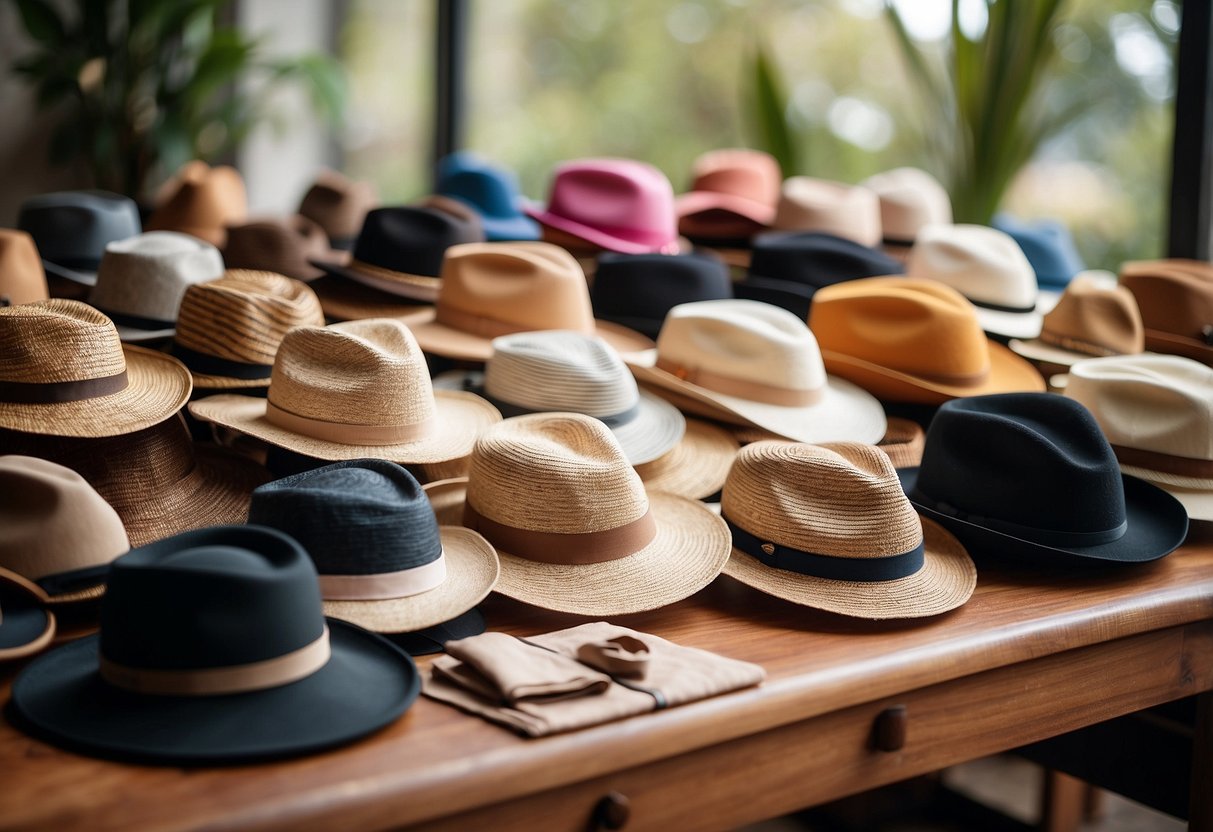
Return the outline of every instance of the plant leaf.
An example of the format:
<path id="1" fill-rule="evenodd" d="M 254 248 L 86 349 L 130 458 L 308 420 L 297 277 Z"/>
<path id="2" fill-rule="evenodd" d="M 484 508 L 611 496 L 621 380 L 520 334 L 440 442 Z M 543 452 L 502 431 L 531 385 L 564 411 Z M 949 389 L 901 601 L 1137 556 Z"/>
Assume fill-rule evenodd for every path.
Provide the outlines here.
<path id="1" fill-rule="evenodd" d="M 749 109 L 754 113 L 751 121 L 757 134 L 757 145 L 768 152 L 777 159 L 786 177 L 800 171 L 800 163 L 796 139 L 787 120 L 787 99 L 781 77 L 762 43 L 755 48 L 753 63 L 752 92 Z"/>
<path id="2" fill-rule="evenodd" d="M 34 39 L 49 46 L 56 46 L 65 40 L 65 25 L 55 8 L 46 0 L 15 0 L 27 33 Z"/>

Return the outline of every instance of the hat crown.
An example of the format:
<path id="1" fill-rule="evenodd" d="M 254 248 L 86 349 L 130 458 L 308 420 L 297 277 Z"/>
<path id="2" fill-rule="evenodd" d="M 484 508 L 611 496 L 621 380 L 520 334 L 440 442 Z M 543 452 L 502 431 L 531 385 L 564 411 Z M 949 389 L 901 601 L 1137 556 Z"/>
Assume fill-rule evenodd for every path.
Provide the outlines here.
<path id="1" fill-rule="evenodd" d="M 473 220 L 437 208 L 401 206 L 378 208 L 368 212 L 353 248 L 353 258 L 363 263 L 402 273 L 433 277 L 439 276 L 447 249 L 452 246 L 483 240 L 483 232 Z"/>
<path id="2" fill-rule="evenodd" d="M 11 229 L 0 229 L 0 307 L 28 303 L 49 298 L 45 273 L 40 256 L 31 236 L 23 231 Z"/>
<path id="3" fill-rule="evenodd" d="M 773 206 L 778 201 L 782 176 L 778 163 L 770 154 L 761 151 L 739 148 L 710 151 L 698 157 L 693 165 L 692 191 L 709 191 L 739 196 Z"/>
<path id="4" fill-rule="evenodd" d="M 1135 354 L 1144 350 L 1144 332 L 1140 312 L 1132 293 L 1123 286 L 1104 286 L 1092 279 L 1079 275 L 1068 286 L 1053 309 L 1044 315 L 1041 340 L 1092 355 Z"/>
<path id="5" fill-rule="evenodd" d="M 302 199 L 299 208 L 299 214 L 317 223 L 331 240 L 346 240 L 354 238 L 358 234 L 367 213 L 377 205 L 378 200 L 373 186 L 367 182 L 350 180 L 335 171 L 327 171 L 311 186 Z"/>
<path id="6" fill-rule="evenodd" d="M 0 382 L 11 382 L 44 384 L 105 378 L 125 372 L 126 362 L 121 343 L 112 321 L 96 309 L 77 301 L 61 299 L 43 301 L 0 309 L 0 354 L 5 358 L 0 364 Z"/>
<path id="7" fill-rule="evenodd" d="M 281 342 L 289 330 L 297 326 L 324 326 L 324 317 L 316 294 L 303 283 L 272 272 L 236 269 L 226 271 L 222 277 L 208 282 L 189 286 L 184 295 L 177 319 L 175 343 L 205 355 L 248 364 L 271 365 Z"/>
<path id="8" fill-rule="evenodd" d="M 551 330 L 498 337 L 493 342 L 493 353 L 486 365 L 483 389 L 490 398 L 535 411 L 567 411 L 597 417 L 607 417 L 624 413 L 639 404 L 639 393 L 635 380 L 616 351 L 600 339 L 573 332 Z"/>
<path id="9" fill-rule="evenodd" d="M 718 300 L 678 305 L 670 310 L 657 341 L 658 363 L 676 375 L 685 372 L 689 378 L 698 370 L 707 369 L 717 375 L 797 391 L 813 391 L 825 388 L 826 376 L 817 341 L 804 322 L 789 312 L 768 304 L 746 300 Z"/>
<path id="10" fill-rule="evenodd" d="M 905 270 L 899 262 L 879 251 L 846 238 L 824 232 L 773 232 L 756 236 L 748 275 L 789 281 L 815 287 L 819 287 L 857 278 L 900 274 Z"/>
<path id="11" fill-rule="evenodd" d="M 923 542 L 922 524 L 902 489 L 889 457 L 876 447 L 855 443 L 810 444 L 762 441 L 743 447 L 729 472 L 722 494 L 722 515 L 749 533 L 783 547 L 825 556 L 851 558 L 881 558 L 904 554 Z"/>
<path id="12" fill-rule="evenodd" d="M 728 268 L 719 258 L 701 254 L 681 254 L 677 255 L 604 253 L 599 256 L 594 282 L 590 290 L 594 314 L 598 317 L 621 322 L 645 320 L 655 324 L 654 335 L 671 307 L 684 303 L 733 298 L 733 290 Z"/>
<path id="13" fill-rule="evenodd" d="M 1197 261 L 1173 259 L 1169 260 L 1124 263 L 1120 276 L 1121 284 L 1132 292 L 1139 306 L 1150 349 L 1185 355 L 1213 366 L 1213 292 L 1213 265 Z M 1180 339 L 1178 344 L 1171 339 L 1157 340 L 1159 335 Z"/>
<path id="14" fill-rule="evenodd" d="M 996 229 L 977 225 L 928 225 L 919 229 L 915 243 L 910 253 L 906 271 L 909 276 L 933 279 L 949 285 L 973 302 L 1020 308 L 1034 306 L 1038 290 L 1035 272 L 1017 243 L 1008 235 Z"/>
<path id="15" fill-rule="evenodd" d="M 912 241 L 923 226 L 930 224 L 951 224 L 953 218 L 950 198 L 947 192 L 935 177 L 919 168 L 903 167 L 876 174 L 861 183 L 876 192 L 880 202 L 882 227 L 885 239 Z"/>
<path id="16" fill-rule="evenodd" d="M 509 217 L 517 215 L 518 186 L 512 175 L 508 171 L 487 165 L 456 171 L 442 178 L 435 189 L 438 194 L 454 197 L 466 201 L 486 215 L 492 217 Z"/>
<path id="17" fill-rule="evenodd" d="M 1088 408 L 1111 445 L 1200 460 L 1213 460 L 1213 369 L 1190 359 L 1164 355 L 1136 355 L 1090 359 L 1074 364 L 1064 394 Z"/>
<path id="18" fill-rule="evenodd" d="M 365 459 L 332 464 L 265 484 L 253 491 L 248 523 L 275 528 L 291 536 L 304 547 L 321 575 L 363 575 L 389 573 L 418 567 L 435 561 L 443 555 L 437 520 L 420 485 L 404 467 L 383 460 Z"/>
<path id="19" fill-rule="evenodd" d="M 618 528 L 641 519 L 648 510 L 648 500 L 643 484 L 609 429 L 597 419 L 575 413 L 523 415 L 497 424 L 480 434 L 470 458 L 467 504 L 488 519 L 517 529 L 566 534 L 599 532 Z"/>
<path id="20" fill-rule="evenodd" d="M 130 549 L 125 529 L 116 511 L 75 471 L 50 461 L 26 456 L 0 456 L 0 523 L 0 566 L 33 581 L 103 566 Z"/>
<path id="21" fill-rule="evenodd" d="M 328 238 L 319 225 L 303 216 L 296 215 L 288 220 L 265 220 L 228 227 L 222 258 L 229 269 L 240 268 L 278 272 L 288 276 L 307 276 L 316 273 L 306 260 L 310 257 L 322 257 L 328 249 Z"/>
<path id="22" fill-rule="evenodd" d="M 662 245 L 673 242 L 677 235 L 673 190 L 669 180 L 657 168 L 639 161 L 618 159 L 568 161 L 556 169 L 547 208 L 549 213 L 607 232 L 650 235 Z"/>
<path id="23" fill-rule="evenodd" d="M 794 176 L 784 180 L 772 228 L 785 230 L 820 231 L 851 239 L 868 246 L 875 246 L 881 241 L 880 206 L 876 194 L 865 187 L 802 176 Z"/>
<path id="24" fill-rule="evenodd" d="M 95 268 L 109 242 L 138 234 L 142 229 L 137 205 L 128 197 L 104 191 L 93 190 L 48 193 L 29 198 L 21 206 L 17 226 L 32 237 L 42 257 L 49 261 L 82 268 Z"/>
<path id="25" fill-rule="evenodd" d="M 234 168 L 224 165 L 212 167 L 200 162 L 188 163 L 178 173 L 177 186 L 154 211 L 147 221 L 146 230 L 163 230 L 187 232 L 221 232 L 226 226 L 243 222 L 247 215 L 247 196 L 243 178 Z"/>
<path id="26" fill-rule="evenodd" d="M 170 323 L 174 321 L 188 286 L 219 278 L 224 272 L 223 258 L 217 248 L 209 243 L 186 234 L 168 231 L 151 231 L 108 244 L 98 269 L 97 280 L 88 301 L 108 313 L 137 316 Z"/>
<path id="27" fill-rule="evenodd" d="M 285 334 L 274 361 L 268 397 L 274 405 L 297 416 L 344 425 L 391 426 L 420 425 L 434 418 L 435 410 L 433 392 L 425 359 L 411 331 L 402 322 L 392 319 L 368 319 L 318 327 L 298 327 Z"/>
<path id="28" fill-rule="evenodd" d="M 946 513 L 978 518 L 984 526 L 986 520 L 1052 531 L 1091 533 L 1112 529 L 1126 521 L 1122 479 L 1116 458 L 1092 414 L 1074 399 L 1046 393 L 1013 393 L 954 399 L 941 406 L 928 431 L 916 489 L 926 505 Z"/>
<path id="29" fill-rule="evenodd" d="M 211 527 L 182 533 L 131 551 L 113 563 L 101 607 L 101 657 L 122 666 L 141 669 L 170 670 L 218 668 L 269 660 L 302 649 L 321 637 L 325 627 L 315 569 L 300 544 L 280 532 L 257 526 Z"/>

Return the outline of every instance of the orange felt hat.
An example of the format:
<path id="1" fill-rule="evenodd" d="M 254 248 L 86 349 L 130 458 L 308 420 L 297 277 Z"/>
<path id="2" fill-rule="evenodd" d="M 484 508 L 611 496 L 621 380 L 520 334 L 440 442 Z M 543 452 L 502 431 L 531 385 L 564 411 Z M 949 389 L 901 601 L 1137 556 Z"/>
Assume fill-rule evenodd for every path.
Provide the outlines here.
<path id="1" fill-rule="evenodd" d="M 157 206 L 145 224 L 145 231 L 166 230 L 190 234 L 220 247 L 224 245 L 226 238 L 226 227 L 243 223 L 247 216 L 247 197 L 243 177 L 231 166 L 212 167 L 196 160 L 183 166 L 176 176 L 161 189 Z"/>
<path id="2" fill-rule="evenodd" d="M 1027 361 L 985 337 L 973 306 L 958 291 L 930 279 L 891 277 L 846 282 L 818 290 L 810 311 L 809 326 L 817 338 L 827 372 L 849 380 L 883 400 L 932 404 L 939 404 L 953 398 L 1014 391 L 1045 391 L 1043 379 Z"/>

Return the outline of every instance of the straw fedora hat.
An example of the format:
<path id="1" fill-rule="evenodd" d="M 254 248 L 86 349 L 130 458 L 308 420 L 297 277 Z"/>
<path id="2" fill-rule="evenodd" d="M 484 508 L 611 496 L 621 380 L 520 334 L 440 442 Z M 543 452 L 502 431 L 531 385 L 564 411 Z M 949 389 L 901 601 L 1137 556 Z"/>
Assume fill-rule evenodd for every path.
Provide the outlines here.
<path id="1" fill-rule="evenodd" d="M 713 500 L 719 494 L 740 446 L 739 442 L 723 427 L 696 418 L 687 418 L 685 431 L 680 442 L 665 454 L 652 461 L 633 465 L 649 493 L 663 492 L 695 500 Z"/>
<path id="2" fill-rule="evenodd" d="M 612 323 L 594 319 L 584 273 L 574 257 L 556 245 L 540 242 L 470 244 L 451 248 L 443 265 L 442 286 L 434 309 L 409 318 L 409 324 L 425 352 L 453 359 L 485 362 L 492 353 L 492 338 L 513 333 L 558 329 L 599 336 L 621 353 L 633 353 L 652 348 L 653 342 L 640 333 Z"/>
<path id="3" fill-rule="evenodd" d="M 784 181 L 772 226 L 774 230 L 824 232 L 849 239 L 869 247 L 879 246 L 882 237 L 880 203 L 875 193 L 868 188 L 804 176 L 793 176 Z"/>
<path id="4" fill-rule="evenodd" d="M 18 574 L 37 584 L 53 603 L 64 603 L 98 597 L 104 592 L 104 582 L 110 563 L 130 549 L 129 539 L 118 513 L 77 473 L 62 465 L 35 457 L 8 455 L 0 457 L 0 493 L 7 495 L 0 505 L 0 566 Z"/>
<path id="5" fill-rule="evenodd" d="M 363 181 L 352 180 L 335 171 L 327 170 L 321 172 L 316 181 L 303 196 L 297 213 L 311 220 L 322 228 L 334 249 L 349 250 L 363 225 L 368 212 L 379 206 L 379 200 L 373 184 Z"/>
<path id="6" fill-rule="evenodd" d="M 0 411 L 0 427 L 31 433 L 94 437 L 109 436 L 132 432 L 160 422 L 180 410 L 191 394 L 190 372 L 178 361 L 161 353 L 122 344 L 112 322 L 96 309 L 77 301 L 53 299 L 24 305 L 0 308 Z"/>
<path id="7" fill-rule="evenodd" d="M 938 281 L 892 277 L 852 281 L 818 290 L 810 312 L 809 325 L 818 338 L 826 368 L 886 401 L 937 404 L 956 397 L 1015 391 L 1044 391 L 1044 382 L 1033 366 L 1003 346 L 986 339 L 973 307 L 959 292 Z"/>
<path id="8" fill-rule="evenodd" d="M 690 402 L 692 412 L 725 421 L 749 424 L 798 441 L 877 441 L 885 431 L 885 415 L 878 401 L 852 383 L 827 375 L 815 338 L 802 321 L 785 310 L 756 301 L 722 300 L 679 305 L 671 310 L 659 336 L 656 350 L 630 365 L 637 379 L 685 410 Z"/>
<path id="9" fill-rule="evenodd" d="M 307 285 L 275 273 L 239 269 L 226 271 L 219 279 L 188 287 L 181 304 L 175 337 L 169 351 L 190 369 L 195 391 L 268 387 L 277 347 L 289 330 L 298 326 L 323 326 L 324 320 L 318 299 Z"/>
<path id="10" fill-rule="evenodd" d="M 297 214 L 283 219 L 271 218 L 229 227 L 223 253 L 224 263 L 228 269 L 243 269 L 274 272 L 299 280 L 314 280 L 325 273 L 308 261 L 315 259 L 326 259 L 336 262 L 343 262 L 348 256 L 345 252 L 332 250 L 326 235 L 319 225 L 304 216 Z"/>
<path id="11" fill-rule="evenodd" d="M 1145 346 L 1150 351 L 1184 356 L 1213 367 L 1213 265 L 1200 261 L 1176 259 L 1139 261 L 1125 263 L 1120 270 L 1120 282 L 1134 294 L 1141 312 L 1145 333 Z"/>
<path id="12" fill-rule="evenodd" d="M 112 242 L 128 238 L 142 231 L 138 206 L 128 197 L 102 190 L 60 192 L 37 195 L 22 202 L 16 227 L 32 236 L 47 274 L 86 286 L 92 286 L 96 281 L 96 273 L 107 245 Z"/>
<path id="13" fill-rule="evenodd" d="M 365 459 L 341 462 L 269 483 L 254 491 L 248 522 L 281 530 L 303 545 L 317 567 L 325 613 L 376 632 L 409 633 L 439 625 L 471 610 L 488 595 L 498 577 L 499 565 L 494 548 L 475 531 L 453 526 L 439 527 L 423 489 L 405 469 L 389 461 Z"/>
<path id="14" fill-rule="evenodd" d="M 12 306 L 44 300 L 49 298 L 45 271 L 32 237 L 25 232 L 11 229 L 0 229 L 0 306 Z"/>
<path id="15" fill-rule="evenodd" d="M 145 224 L 145 231 L 173 231 L 192 235 L 219 247 L 224 245 L 227 227 L 243 223 L 247 216 L 247 196 L 244 182 L 239 172 L 229 166 L 211 167 L 197 159 L 182 167 L 176 176 L 162 188 L 157 205 Z"/>
<path id="16" fill-rule="evenodd" d="M 1039 296 L 1035 273 L 1019 246 L 1009 235 L 995 229 L 978 225 L 932 225 L 921 228 L 907 263 L 907 276 L 934 279 L 954 288 L 974 305 L 983 330 L 995 337 L 1029 339 L 1037 337 L 1041 331 L 1042 315 L 1038 308 Z"/>
<path id="17" fill-rule="evenodd" d="M 741 450 L 722 492 L 722 516 L 732 532 L 732 552 L 724 573 L 747 585 L 790 602 L 849 616 L 868 619 L 916 618 L 937 615 L 965 604 L 975 589 L 976 569 L 966 550 L 952 535 L 933 522 L 920 519 L 903 492 L 889 457 L 872 446 L 856 443 L 808 444 L 759 441 Z"/>
<path id="18" fill-rule="evenodd" d="M 101 632 L 57 648 L 26 667 L 13 682 L 11 703 L 22 730 L 69 750 L 123 760 L 175 765 L 226 764 L 302 755 L 348 743 L 397 720 L 419 695 L 420 677 L 411 659 L 387 640 L 348 623 L 323 617 L 315 569 L 301 545 L 276 530 L 250 526 L 225 526 L 192 531 L 134 550 L 114 562 L 100 612 Z"/>
<path id="19" fill-rule="evenodd" d="M 753 234 L 768 228 L 774 219 L 783 176 L 778 161 L 771 155 L 762 151 L 740 148 L 731 148 L 710 151 L 699 156 L 692 165 L 692 183 L 689 191 L 674 200 L 680 233 L 697 242 L 723 241 L 745 245 Z"/>
<path id="20" fill-rule="evenodd" d="M 657 337 L 669 309 L 680 304 L 697 301 L 733 298 L 733 285 L 727 265 L 716 256 L 700 253 L 671 255 L 602 253 L 598 258 L 597 270 L 590 290 L 592 307 L 596 318 L 626 327 L 653 339 Z"/>
<path id="21" fill-rule="evenodd" d="M 172 336 L 182 299 L 188 287 L 220 277 L 224 270 L 223 257 L 214 246 L 193 236 L 169 231 L 154 231 L 109 244 L 99 267 L 96 284 L 90 294 L 88 302 L 113 320 L 121 339 L 128 342 L 143 342 Z"/>
<path id="22" fill-rule="evenodd" d="M 0 663 L 29 656 L 39 652 L 50 644 L 56 634 L 56 620 L 54 614 L 45 608 L 46 596 L 40 587 L 17 574 L 0 567 Z"/>
<path id="23" fill-rule="evenodd" d="M 132 546 L 140 546 L 185 530 L 208 525 L 244 522 L 252 489 L 270 479 L 267 471 L 244 456 L 210 444 L 193 442 L 182 415 L 176 415 L 148 428 L 124 435 L 100 438 L 82 438 L 42 435 L 0 430 L 0 447 L 6 452 L 48 460 L 78 472 L 118 514 Z"/>
<path id="24" fill-rule="evenodd" d="M 1123 286 L 1109 285 L 1080 274 L 1068 285 L 1055 307 L 1044 316 L 1040 337 L 1030 340 L 1011 339 L 1009 346 L 1012 351 L 1025 358 L 1052 368 L 1067 368 L 1077 362 L 1090 357 L 1139 354 L 1144 351 L 1144 331 L 1140 312 L 1133 294 Z"/>
<path id="25" fill-rule="evenodd" d="M 907 248 L 913 245 L 920 229 L 927 225 L 952 224 L 953 218 L 950 197 L 940 182 L 926 171 L 912 167 L 902 167 L 876 174 L 864 180 L 861 184 L 876 193 L 880 204 L 883 245 L 888 248 Z"/>
<path id="26" fill-rule="evenodd" d="M 1064 394 L 1085 405 L 1095 418 L 1120 462 L 1121 471 L 1160 486 L 1181 502 L 1191 518 L 1213 522 L 1213 368 L 1179 356 L 1157 355 L 1137 355 L 1089 359 L 1073 365 Z"/>
<path id="27" fill-rule="evenodd" d="M 312 457 L 333 461 L 374 457 L 407 464 L 439 462 L 468 456 L 478 432 L 501 418 L 494 407 L 479 397 L 466 392 L 433 391 L 422 352 L 409 329 L 398 320 L 370 319 L 320 327 L 298 327 L 287 332 L 278 350 L 266 399 L 222 394 L 191 402 L 190 411 L 195 417 Z"/>
<path id="28" fill-rule="evenodd" d="M 481 533 L 498 551 L 502 571 L 494 591 L 545 609 L 588 615 L 619 615 L 659 608 L 687 597 L 712 582 L 728 558 L 729 538 L 725 524 L 701 503 L 664 493 L 648 494 L 609 430 L 598 420 L 579 414 L 532 414 L 507 420 L 482 434 L 473 452 L 468 479 L 433 484 L 426 489 L 440 516 L 461 512 L 462 524 Z"/>

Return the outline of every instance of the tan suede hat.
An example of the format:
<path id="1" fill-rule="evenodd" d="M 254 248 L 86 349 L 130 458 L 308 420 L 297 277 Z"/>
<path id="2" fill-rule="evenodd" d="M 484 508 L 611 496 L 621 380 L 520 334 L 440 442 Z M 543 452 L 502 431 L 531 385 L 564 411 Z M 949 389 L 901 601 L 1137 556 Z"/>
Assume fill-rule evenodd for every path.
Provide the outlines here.
<path id="1" fill-rule="evenodd" d="M 0 229 L 0 306 L 18 305 L 48 299 L 47 279 L 43 264 L 33 240 L 27 232 L 11 229 Z"/>
<path id="2" fill-rule="evenodd" d="M 882 239 L 880 202 L 875 192 L 865 187 L 803 176 L 793 176 L 784 181 L 772 227 L 777 230 L 812 231 L 823 232 L 853 240 L 865 246 L 877 247 Z"/>
<path id="3" fill-rule="evenodd" d="M 1150 351 L 1185 356 L 1213 367 L 1213 265 L 1200 261 L 1176 259 L 1126 262 L 1120 272 L 1120 282 L 1134 294 L 1141 312 L 1145 333 L 1145 345 Z"/>
<path id="4" fill-rule="evenodd" d="M 1054 367 L 1066 368 L 1083 359 L 1100 356 L 1140 354 L 1144 349 L 1144 334 L 1140 311 L 1132 293 L 1123 286 L 1109 285 L 1081 273 L 1070 282 L 1054 308 L 1044 316 L 1041 334 L 1037 339 L 1027 340 L 1012 339 L 1009 344 L 1012 351 L 1029 360 Z"/>
<path id="5" fill-rule="evenodd" d="M 299 280 L 314 280 L 325 273 L 321 270 L 308 261 L 327 259 L 339 263 L 349 258 L 347 253 L 331 249 L 327 235 L 319 225 L 304 216 L 297 214 L 284 218 L 265 218 L 229 227 L 223 253 L 224 262 L 227 268 L 274 272 Z"/>
<path id="6" fill-rule="evenodd" d="M 224 245 L 226 238 L 226 227 L 244 222 L 248 211 L 245 185 L 240 173 L 230 166 L 212 167 L 196 159 L 182 167 L 176 176 L 161 189 L 156 207 L 144 226 L 145 231 L 175 231 L 192 235 L 219 247 Z"/>

